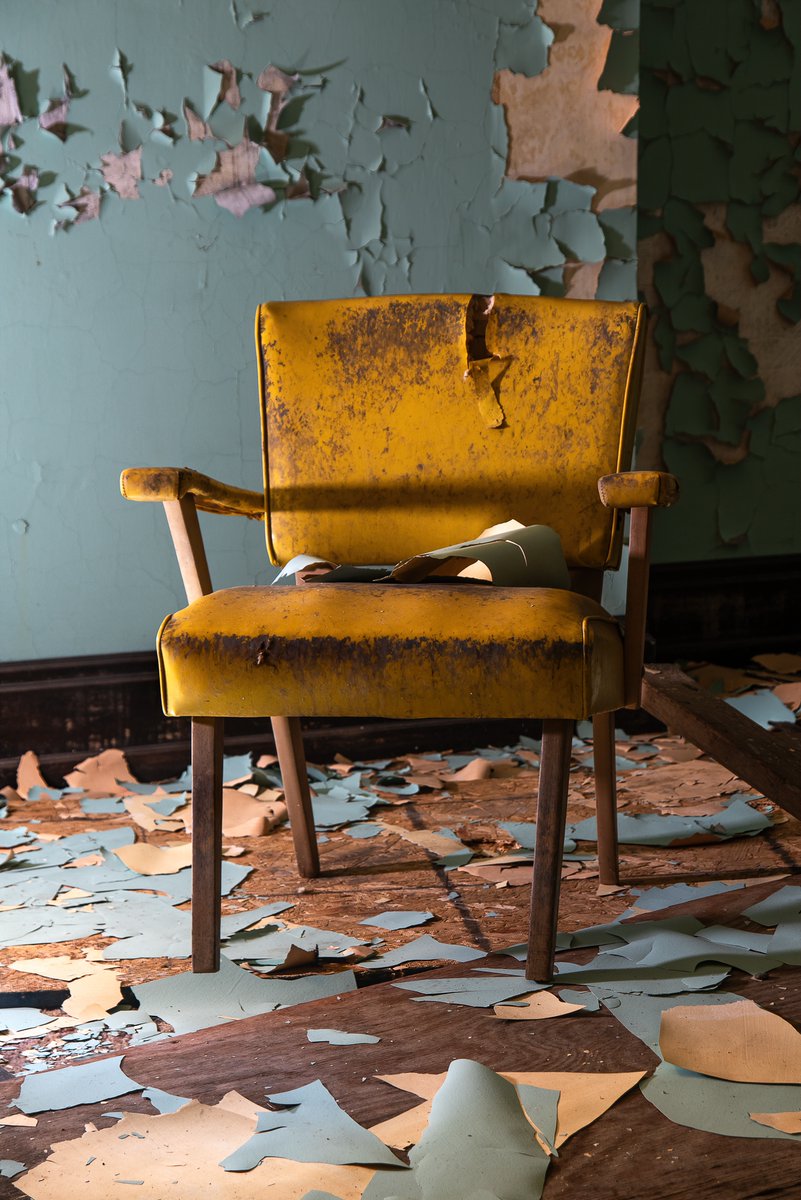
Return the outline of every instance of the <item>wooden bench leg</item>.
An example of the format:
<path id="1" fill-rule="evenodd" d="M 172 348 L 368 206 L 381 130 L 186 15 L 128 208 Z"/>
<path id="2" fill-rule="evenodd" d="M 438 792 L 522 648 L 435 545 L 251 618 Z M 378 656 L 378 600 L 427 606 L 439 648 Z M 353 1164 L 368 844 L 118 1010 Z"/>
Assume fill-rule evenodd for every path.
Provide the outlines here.
<path id="1" fill-rule="evenodd" d="M 616 797 L 616 781 L 614 727 L 614 712 L 595 714 L 593 718 L 593 752 L 596 800 L 597 836 L 599 867 L 600 884 L 615 885 L 619 883 L 619 866 Z"/>
<path id="2" fill-rule="evenodd" d="M 545 720 L 543 724 L 539 779 L 536 840 L 526 975 L 531 980 L 544 982 L 552 979 L 557 926 L 570 762 L 574 724 L 572 720 Z"/>
<path id="3" fill-rule="evenodd" d="M 222 788 L 223 722 L 222 718 L 192 718 L 192 970 L 196 973 L 218 972 L 220 963 L 221 874 L 222 852 Z"/>
<path id="4" fill-rule="evenodd" d="M 294 844 L 298 871 L 302 877 L 313 878 L 320 874 L 319 858 L 301 729 L 300 718 L 273 717 L 271 721 Z"/>

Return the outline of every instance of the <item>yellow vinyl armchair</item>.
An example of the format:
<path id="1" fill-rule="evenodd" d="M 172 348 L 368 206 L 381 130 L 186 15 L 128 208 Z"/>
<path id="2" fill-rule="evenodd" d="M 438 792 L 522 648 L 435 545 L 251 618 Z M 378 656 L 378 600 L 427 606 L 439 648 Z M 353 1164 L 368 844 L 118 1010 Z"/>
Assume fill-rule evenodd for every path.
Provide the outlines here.
<path id="1" fill-rule="evenodd" d="M 541 718 L 543 723 L 527 974 L 534 981 L 552 976 L 572 735 L 576 719 L 592 718 L 601 881 L 617 882 L 618 863 L 615 808 L 614 710 L 639 704 L 644 642 L 651 510 L 677 499 L 677 482 L 667 473 L 630 471 L 646 320 L 640 304 L 517 296 L 434 295 L 263 304 L 256 317 L 264 465 L 264 493 L 230 487 L 187 469 L 137 468 L 124 471 L 120 485 L 127 499 L 164 503 L 187 594 L 188 606 L 166 618 L 157 636 L 164 713 L 192 718 L 193 806 L 192 969 L 205 972 L 219 969 L 223 718 L 265 716 L 272 720 L 300 874 L 315 877 L 319 863 L 300 727 L 300 716 Z M 263 520 L 270 560 L 282 565 L 301 551 L 338 564 L 392 563 L 434 547 L 457 543 L 509 518 L 549 526 L 559 534 L 570 575 L 570 588 L 496 586 L 461 581 L 433 584 L 335 583 L 213 589 L 201 539 L 197 509 Z M 600 606 L 603 572 L 620 564 L 624 511 L 631 511 L 627 607 L 623 625 Z"/>

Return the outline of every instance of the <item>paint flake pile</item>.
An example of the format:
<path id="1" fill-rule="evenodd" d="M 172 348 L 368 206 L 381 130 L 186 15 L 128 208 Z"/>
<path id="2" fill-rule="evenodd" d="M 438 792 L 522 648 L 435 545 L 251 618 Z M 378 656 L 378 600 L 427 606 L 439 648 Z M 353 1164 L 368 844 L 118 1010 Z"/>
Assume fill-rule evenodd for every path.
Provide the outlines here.
<path id="1" fill-rule="evenodd" d="M 741 916 L 773 934 L 720 926 L 705 927 L 692 915 L 636 921 L 641 914 L 681 903 L 676 887 L 641 894 L 636 907 L 607 925 L 578 931 L 567 939 L 572 949 L 602 948 L 583 966 L 561 961 L 554 986 L 534 985 L 521 971 L 480 969 L 472 976 L 397 984 L 424 1000 L 474 1008 L 477 1036 L 484 1020 L 580 1018 L 603 1007 L 659 1058 L 656 1070 L 620 1072 L 496 1072 L 474 1060 L 455 1058 L 445 1072 L 385 1074 L 362 1080 L 369 1088 L 385 1083 L 416 1096 L 416 1104 L 367 1129 L 347 1114 L 320 1078 L 286 1092 L 265 1091 L 265 1105 L 231 1091 L 214 1106 L 148 1086 L 122 1071 L 122 1055 L 24 1079 L 7 1124 L 34 1125 L 40 1114 L 142 1093 L 156 1112 L 102 1112 L 103 1128 L 90 1121 L 82 1136 L 56 1143 L 45 1162 L 27 1171 L 17 1160 L 4 1160 L 0 1167 L 31 1200 L 56 1200 L 65 1175 L 80 1180 L 86 1197 L 102 1200 L 118 1182 L 142 1187 L 142 1196 L 192 1197 L 201 1184 L 226 1197 L 249 1197 L 264 1188 L 279 1188 L 283 1200 L 332 1197 L 336 1200 L 434 1200 L 445 1195 L 541 1196 L 552 1158 L 572 1135 L 599 1117 L 638 1084 L 643 1097 L 676 1124 L 730 1137 L 798 1139 L 801 1134 L 801 1033 L 780 1016 L 734 993 L 715 990 L 731 969 L 760 975 L 782 963 L 801 966 L 801 888 L 790 886 L 745 909 Z M 308 1028 L 307 1040 L 337 1046 L 374 1045 L 382 1039 L 369 1034 Z M 719 884 L 685 891 L 683 899 L 744 886 Z"/>

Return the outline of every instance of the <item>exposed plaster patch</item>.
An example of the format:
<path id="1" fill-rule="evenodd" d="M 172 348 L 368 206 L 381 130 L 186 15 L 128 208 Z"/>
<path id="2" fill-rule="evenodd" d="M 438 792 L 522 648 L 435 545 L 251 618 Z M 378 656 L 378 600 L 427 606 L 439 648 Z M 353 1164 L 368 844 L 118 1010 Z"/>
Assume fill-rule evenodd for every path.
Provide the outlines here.
<path id="1" fill-rule="evenodd" d="M 592 185 L 598 192 L 596 209 L 636 203 L 637 142 L 621 133 L 637 111 L 637 98 L 597 89 L 604 68 L 612 37 L 611 28 L 598 23 L 601 0 L 540 0 L 539 13 L 556 35 L 550 48 L 548 68 L 531 77 L 503 69 L 495 75 L 494 99 L 504 107 L 509 136 L 507 174 L 514 179 L 543 180 L 554 176 Z"/>
<path id="2" fill-rule="evenodd" d="M 278 129 L 279 119 L 288 102 L 289 94 L 301 79 L 298 74 L 291 75 L 270 64 L 258 76 L 257 85 L 260 89 L 270 94 L 270 107 L 263 133 L 263 140 L 275 162 L 282 162 L 286 157 L 289 145 L 290 136 L 287 132 Z"/>
<path id="3" fill-rule="evenodd" d="M 206 70 L 210 75 L 208 92 L 209 100 L 206 106 L 206 118 L 210 117 L 219 105 L 224 102 L 237 111 L 241 105 L 241 95 L 239 87 L 239 73 L 229 60 L 224 59 L 207 66 Z M 214 76 L 219 76 L 219 80 L 215 80 Z"/>
<path id="4" fill-rule="evenodd" d="M 60 141 L 66 141 L 67 131 L 67 118 L 69 110 L 69 97 L 66 96 L 59 100 L 51 100 L 45 113 L 41 114 L 39 118 L 40 127 L 56 136 Z"/>
<path id="5" fill-rule="evenodd" d="M 774 408 L 784 399 L 798 392 L 801 387 L 801 338 L 796 327 L 785 320 L 777 307 L 781 299 L 786 296 L 792 281 L 782 269 L 771 262 L 766 280 L 756 283 L 751 276 L 752 251 L 745 243 L 735 241 L 725 226 L 725 206 L 710 206 L 706 213 L 707 225 L 714 228 L 714 244 L 701 250 L 705 292 L 718 305 L 718 320 L 723 309 L 724 324 L 735 324 L 750 353 L 754 356 L 758 375 L 764 384 L 764 397 L 752 406 L 751 415 L 765 408 Z M 801 205 L 793 205 L 764 225 L 765 236 L 775 245 L 791 246 L 801 235 Z"/>
<path id="6" fill-rule="evenodd" d="M 129 152 L 120 154 L 108 153 L 101 156 L 101 172 L 106 183 L 123 199 L 141 199 L 138 184 L 142 177 L 141 159 L 142 147 L 139 146 Z"/>
<path id="7" fill-rule="evenodd" d="M 751 439 L 751 430 L 744 430 L 739 443 L 735 445 L 709 435 L 696 437 L 685 434 L 679 435 L 682 441 L 703 445 L 715 461 L 726 466 L 731 466 L 741 462 L 748 456 Z"/>
<path id="8" fill-rule="evenodd" d="M 0 127 L 8 127 L 16 125 L 22 122 L 23 116 L 21 111 L 15 82 L 10 72 L 9 65 L 3 56 L 0 56 Z"/>
<path id="9" fill-rule="evenodd" d="M 237 146 L 217 154 L 214 167 L 207 175 L 198 176 L 193 193 L 195 197 L 213 196 L 217 204 L 240 218 L 251 208 L 273 203 L 277 197 L 273 188 L 258 182 L 254 176 L 261 151 L 259 146 L 245 136 Z"/>
<path id="10" fill-rule="evenodd" d="M 191 141 L 205 140 L 212 139 L 214 135 L 209 125 L 197 114 L 186 98 L 183 103 L 183 115 L 186 122 L 188 136 Z"/>
<path id="11" fill-rule="evenodd" d="M 28 215 L 37 205 L 37 193 L 39 185 L 39 173 L 37 167 L 25 166 L 21 175 L 11 183 L 12 204 L 15 210 L 22 215 Z"/>
<path id="12" fill-rule="evenodd" d="M 101 191 L 95 191 L 83 186 L 77 194 L 59 204 L 58 208 L 71 208 L 76 214 L 74 218 L 64 220 L 56 223 L 56 229 L 66 229 L 99 218 L 102 195 Z"/>
<path id="13" fill-rule="evenodd" d="M 599 261 L 594 263 L 567 263 L 564 270 L 565 296 L 572 299 L 595 299 L 603 263 Z"/>
<path id="14" fill-rule="evenodd" d="M 45 112 L 41 114 L 38 119 L 40 127 L 49 132 L 63 142 L 67 139 L 69 133 L 68 118 L 72 96 L 83 96 L 87 93 L 77 89 L 73 77 L 65 63 L 63 69 L 63 93 L 61 97 L 56 99 L 51 99 Z"/>

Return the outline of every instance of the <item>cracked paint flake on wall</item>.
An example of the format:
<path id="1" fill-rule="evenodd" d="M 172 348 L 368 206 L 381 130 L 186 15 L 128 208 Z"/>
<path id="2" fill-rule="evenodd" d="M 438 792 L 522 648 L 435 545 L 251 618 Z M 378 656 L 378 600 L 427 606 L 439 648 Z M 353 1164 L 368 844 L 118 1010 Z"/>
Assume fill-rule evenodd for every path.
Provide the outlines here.
<path id="1" fill-rule="evenodd" d="M 475 33 L 485 41 L 485 75 L 492 69 L 493 102 L 503 104 L 509 127 L 508 145 L 496 114 L 489 110 L 491 163 L 496 184 L 495 191 L 466 211 L 482 230 L 494 229 L 495 286 L 579 297 L 631 298 L 634 284 L 631 191 L 633 187 L 634 142 L 617 131 L 636 111 L 636 97 L 618 94 L 631 80 L 617 80 L 610 54 L 612 34 L 598 0 L 541 0 L 552 27 L 536 9 L 536 0 L 522 6 L 506 4 Z M 213 197 L 218 205 L 239 218 L 252 208 L 268 209 L 278 199 L 317 199 L 322 194 L 338 194 L 349 244 L 359 255 L 364 291 L 409 290 L 414 237 L 395 233 L 392 208 L 413 205 L 412 176 L 429 149 L 435 124 L 449 118 L 433 107 L 427 82 L 422 78 L 408 114 L 377 105 L 354 76 L 345 76 L 348 102 L 334 118 L 344 156 L 333 173 L 293 123 L 301 116 L 311 87 L 323 91 L 344 62 L 317 72 L 287 71 L 271 63 L 255 73 L 224 58 L 202 65 L 195 89 L 203 100 L 181 99 L 185 136 L 192 142 L 215 142 L 215 159 L 208 169 L 188 173 L 186 183 L 192 198 Z M 74 206 L 74 196 L 95 196 L 91 175 L 100 173 L 102 188 L 125 200 L 140 199 L 142 147 L 150 140 L 174 145 L 181 137 L 175 114 L 135 98 L 136 64 L 133 56 L 116 46 L 108 75 L 118 83 L 128 115 L 119 128 L 120 153 L 107 150 L 55 207 Z M 73 98 L 85 96 L 65 66 L 63 95 L 37 116 L 41 127 L 66 138 L 66 119 Z M 567 210 L 557 192 L 524 186 L 512 190 L 510 181 L 561 178 L 594 183 L 572 193 L 575 204 Z M 25 119 L 18 108 L 14 78 L 5 66 L 0 101 L 17 124 Z M 28 214 L 35 206 L 32 168 L 17 188 L 16 210 Z M 520 80 L 539 89 L 531 102 L 515 108 L 508 96 Z M 540 140 L 537 167 L 520 166 L 521 149 L 533 138 Z M 176 177 L 174 168 L 164 164 L 150 181 L 161 186 Z M 573 109 L 573 138 L 563 138 L 564 108 Z M 81 203 L 82 220 L 99 217 L 99 203 Z M 581 116 L 589 101 L 593 109 L 586 146 Z M 62 230 L 80 222 L 57 219 L 52 228 Z M 619 145 L 626 156 L 625 177 L 616 149 Z M 498 171 L 501 155 L 506 163 L 505 177 Z M 598 218 L 604 208 L 610 211 L 606 223 Z M 553 106 L 556 96 L 563 96 L 563 108 Z M 269 97 L 265 112 L 258 95 Z"/>
<path id="2" fill-rule="evenodd" d="M 226 58 L 202 67 L 203 119 L 186 98 L 181 105 L 188 140 L 222 142 L 210 171 L 190 173 L 186 179 L 193 197 L 213 196 L 219 206 L 238 217 L 251 208 L 272 205 L 280 192 L 286 199 L 307 198 L 311 193 L 305 165 L 293 171 L 276 166 L 288 155 L 291 132 L 278 126 L 301 75 L 290 75 L 269 64 L 258 74 L 257 87 L 270 95 L 267 114 L 260 112 L 259 93 L 254 93 L 256 113 L 239 114 L 242 104 L 241 80 L 252 81 L 252 74 L 239 70 Z M 183 136 L 177 125 L 179 118 L 167 108 L 156 108 L 132 97 L 129 84 L 136 65 L 121 49 L 115 49 L 109 74 L 120 86 L 127 115 L 121 123 L 118 138 L 120 150 L 101 153 L 96 165 L 88 163 L 76 194 L 65 185 L 67 199 L 55 200 L 54 208 L 74 207 L 82 219 L 70 221 L 55 219 L 52 228 L 57 232 L 99 216 L 97 195 L 110 192 L 125 200 L 141 199 L 142 153 L 147 140 L 172 146 Z M 68 66 L 63 66 L 63 96 L 53 100 L 35 117 L 40 127 L 65 142 L 70 132 L 92 132 L 67 124 L 72 101 L 86 96 L 88 91 L 78 89 Z M 9 192 L 14 210 L 26 216 L 37 207 L 36 194 L 40 177 L 39 168 L 27 165 L 19 176 L 4 173 L 13 165 L 9 154 L 17 144 L 7 139 L 0 182 Z M 0 129 L 23 125 L 22 144 L 26 117 L 20 109 L 13 66 L 0 60 Z M 174 178 L 173 168 L 164 165 L 150 182 L 163 187 Z M 255 178 L 263 147 L 264 170 L 274 176 L 271 186 Z M 89 185 L 96 174 L 101 176 L 101 193 L 94 191 Z M 47 185 L 56 184 L 57 175 L 46 172 Z M 231 139 L 236 131 L 240 134 L 235 145 Z M 255 141 L 251 141 L 248 130 L 254 131 Z"/>
<path id="3" fill-rule="evenodd" d="M 666 466 L 682 478 L 684 504 L 664 517 L 657 532 L 657 556 L 665 560 L 796 552 L 801 548 L 797 511 L 798 457 L 801 446 L 801 192 L 801 8 L 783 0 L 712 0 L 702 6 L 674 0 L 644 0 L 640 137 L 640 282 L 653 316 L 644 383 L 645 435 L 638 460 L 645 466 Z"/>

